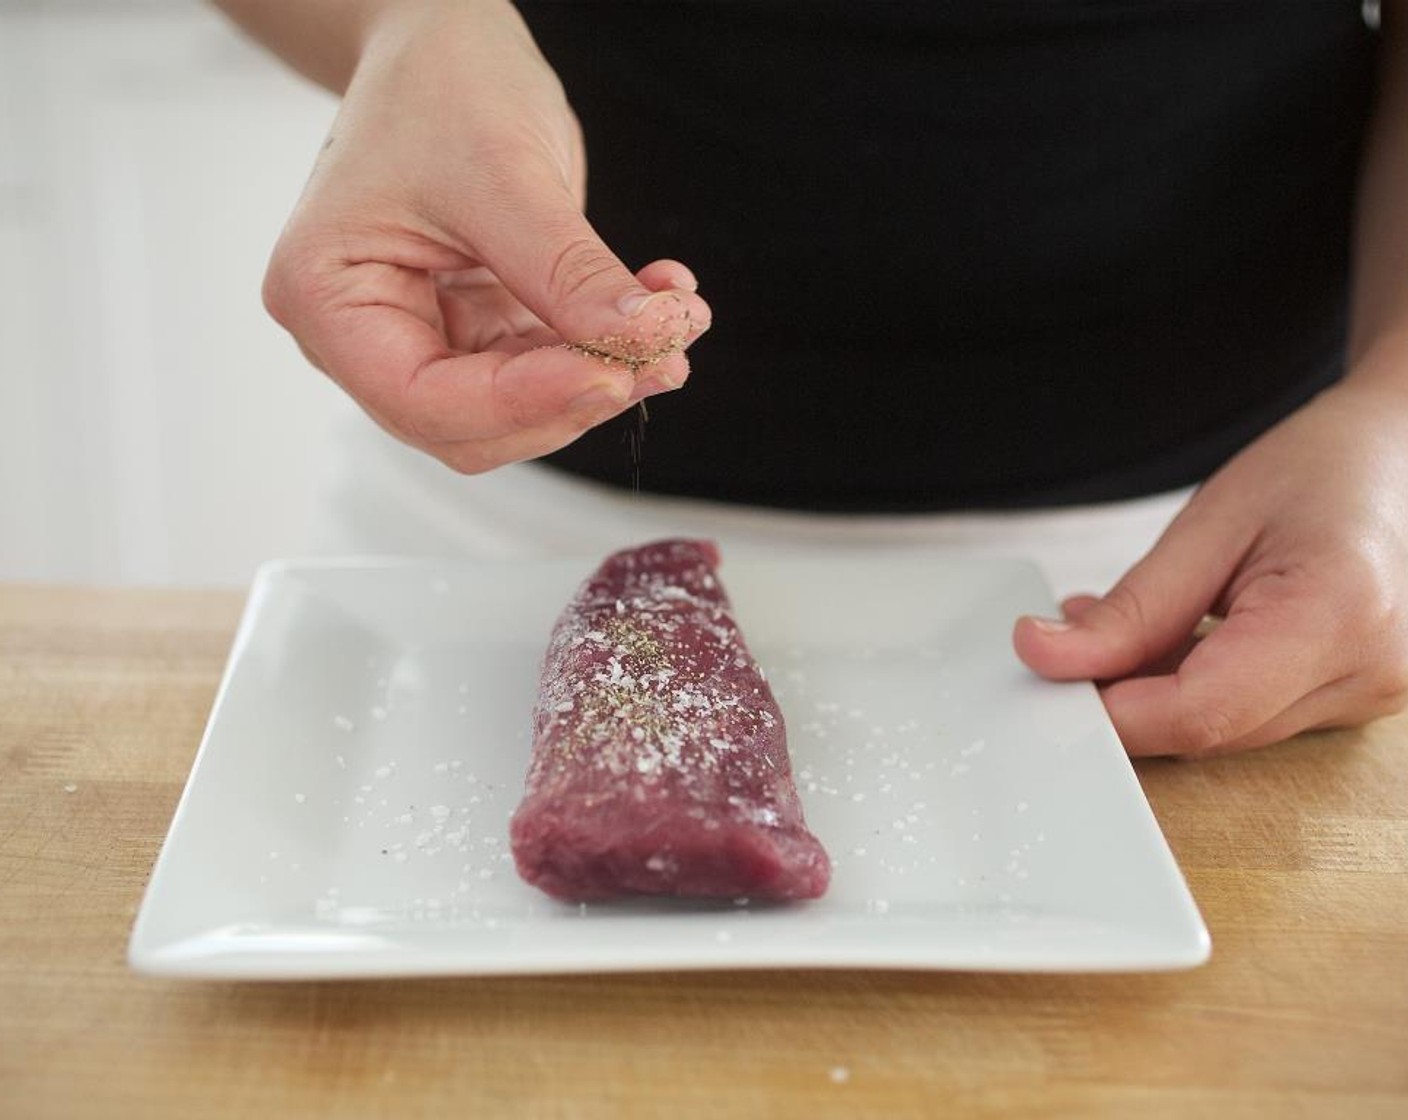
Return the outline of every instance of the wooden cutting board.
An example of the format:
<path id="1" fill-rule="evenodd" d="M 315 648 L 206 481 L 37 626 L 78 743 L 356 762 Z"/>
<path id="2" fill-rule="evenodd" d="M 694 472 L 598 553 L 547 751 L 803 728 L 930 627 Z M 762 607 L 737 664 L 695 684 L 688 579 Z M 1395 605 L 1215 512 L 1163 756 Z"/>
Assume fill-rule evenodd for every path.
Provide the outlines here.
<path id="1" fill-rule="evenodd" d="M 241 984 L 157 981 L 130 974 L 123 960 L 129 927 L 200 738 L 243 600 L 239 593 L 68 589 L 0 586 L 0 1118 L 332 1116 L 467 1117 L 1094 1115 L 1408 1117 L 1408 716 L 1353 732 L 1313 735 L 1257 753 L 1199 763 L 1143 762 L 1138 774 L 1213 933 L 1213 962 L 1196 972 L 1129 976 L 1023 976 L 854 972 L 740 973 L 568 978 Z"/>

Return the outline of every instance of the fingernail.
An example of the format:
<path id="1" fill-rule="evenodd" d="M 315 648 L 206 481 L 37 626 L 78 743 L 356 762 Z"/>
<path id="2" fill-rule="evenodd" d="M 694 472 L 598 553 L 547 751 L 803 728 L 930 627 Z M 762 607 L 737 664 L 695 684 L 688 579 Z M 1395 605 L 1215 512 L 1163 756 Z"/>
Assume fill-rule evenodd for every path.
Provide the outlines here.
<path id="1" fill-rule="evenodd" d="M 1073 626 L 1071 622 L 1064 620 L 1047 618 L 1039 616 L 1028 615 L 1027 618 L 1035 628 L 1046 633 L 1062 633 L 1071 630 Z"/>
<path id="2" fill-rule="evenodd" d="M 620 387 L 612 384 L 595 386 L 572 400 L 568 409 L 574 413 L 593 415 L 614 413 L 624 407 L 628 401 L 628 395 L 622 391 Z"/>
<path id="3" fill-rule="evenodd" d="M 1196 626 L 1194 632 L 1194 638 L 1200 640 L 1209 636 L 1219 626 L 1223 624 L 1225 618 L 1215 615 L 1208 614 L 1203 616 Z"/>
<path id="4" fill-rule="evenodd" d="M 654 369 L 646 380 L 658 382 L 664 389 L 671 390 L 678 389 L 684 385 L 690 374 L 690 368 L 688 356 L 681 356 L 678 360 L 678 373 L 669 372 L 671 363 L 664 363 Z"/>
<path id="5" fill-rule="evenodd" d="M 633 318 L 639 316 L 651 301 L 673 293 L 667 292 L 651 292 L 644 289 L 639 289 L 623 295 L 618 301 L 617 308 L 622 314 L 629 318 Z"/>
<path id="6" fill-rule="evenodd" d="M 627 403 L 634 404 L 647 397 L 676 390 L 681 387 L 683 382 L 676 383 L 663 376 L 652 376 L 638 382 Z"/>

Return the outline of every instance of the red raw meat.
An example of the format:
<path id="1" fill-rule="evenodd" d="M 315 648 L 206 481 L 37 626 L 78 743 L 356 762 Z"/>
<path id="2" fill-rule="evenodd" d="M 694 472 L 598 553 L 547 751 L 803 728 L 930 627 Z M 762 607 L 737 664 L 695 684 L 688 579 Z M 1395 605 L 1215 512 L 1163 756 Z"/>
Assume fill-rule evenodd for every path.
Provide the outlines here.
<path id="1" fill-rule="evenodd" d="M 644 894 L 704 898 L 799 899 L 820 897 L 829 882 L 830 862 L 819 841 L 807 829 L 791 772 L 782 714 L 758 666 L 747 650 L 715 571 L 720 555 L 712 541 L 666 540 L 615 553 L 583 584 L 556 624 L 544 662 L 534 721 L 534 746 L 524 796 L 511 821 L 512 851 L 522 878 L 560 900 L 588 901 Z"/>

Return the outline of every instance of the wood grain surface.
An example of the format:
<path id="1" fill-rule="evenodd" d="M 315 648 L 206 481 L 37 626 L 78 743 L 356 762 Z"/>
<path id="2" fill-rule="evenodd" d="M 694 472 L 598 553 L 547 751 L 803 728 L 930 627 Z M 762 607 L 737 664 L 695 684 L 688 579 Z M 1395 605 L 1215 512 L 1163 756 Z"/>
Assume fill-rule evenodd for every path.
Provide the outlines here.
<path id="1" fill-rule="evenodd" d="M 466 1117 L 1097 1115 L 1408 1117 L 1408 718 L 1385 721 L 1362 732 L 1313 735 L 1257 753 L 1202 763 L 1141 763 L 1138 774 L 1213 933 L 1213 962 L 1195 972 L 1124 976 L 1024 976 L 863 972 L 735 973 L 573 978 L 245 984 L 157 981 L 127 971 L 124 948 L 142 891 L 198 744 L 242 603 L 238 593 L 88 590 L 0 586 L 0 1118 L 333 1116 Z"/>

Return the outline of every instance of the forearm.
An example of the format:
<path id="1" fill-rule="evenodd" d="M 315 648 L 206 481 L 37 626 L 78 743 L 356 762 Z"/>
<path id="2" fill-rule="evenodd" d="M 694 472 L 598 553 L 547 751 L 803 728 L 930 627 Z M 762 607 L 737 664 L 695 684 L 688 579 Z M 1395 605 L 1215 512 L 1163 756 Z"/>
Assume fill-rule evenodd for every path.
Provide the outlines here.
<path id="1" fill-rule="evenodd" d="M 337 94 L 344 93 L 374 31 L 384 29 L 395 17 L 410 21 L 434 15 L 436 9 L 448 8 L 467 18 L 510 15 L 522 27 L 509 0 L 213 0 L 239 27 L 303 75 Z"/>
<path id="2" fill-rule="evenodd" d="M 1354 249 L 1353 296 L 1349 346 L 1349 378 L 1360 384 L 1376 383 L 1399 392 L 1408 392 L 1408 0 L 1384 4 L 1378 99 L 1370 129 L 1359 190 Z"/>
<path id="3" fill-rule="evenodd" d="M 337 94 L 344 92 L 359 58 L 371 25 L 396 0 L 213 0 L 240 28 L 300 73 Z"/>

